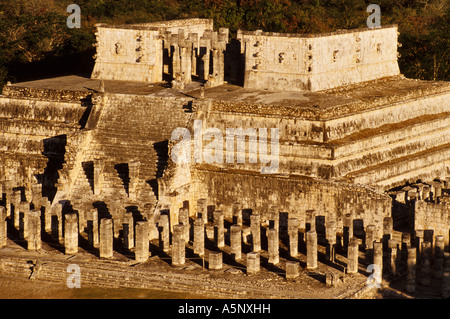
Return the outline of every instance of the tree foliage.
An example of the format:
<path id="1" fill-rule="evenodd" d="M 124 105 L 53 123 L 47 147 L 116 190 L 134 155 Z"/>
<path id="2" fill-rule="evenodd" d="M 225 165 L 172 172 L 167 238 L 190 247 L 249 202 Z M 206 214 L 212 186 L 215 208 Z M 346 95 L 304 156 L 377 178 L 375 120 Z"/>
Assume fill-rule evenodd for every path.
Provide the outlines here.
<path id="1" fill-rule="evenodd" d="M 14 80 L 16 76 L 14 66 L 18 64 L 32 64 L 53 57 L 71 56 L 92 50 L 95 39 L 95 23 L 139 23 L 172 19 L 197 17 L 214 19 L 215 27 L 228 27 L 232 35 L 239 30 L 258 30 L 294 33 L 317 33 L 343 29 L 365 27 L 368 14 L 365 9 L 373 1 L 357 0 L 79 0 L 75 2 L 81 7 L 82 19 L 82 29 L 70 29 L 65 25 L 68 14 L 65 9 L 74 0 L 0 0 L 0 85 L 7 80 Z M 381 8 L 381 24 L 398 24 L 400 33 L 399 42 L 403 43 L 399 51 L 401 55 L 399 62 L 402 73 L 409 77 L 430 80 L 450 80 L 450 47 L 449 20 L 450 6 L 448 0 L 376 0 Z"/>

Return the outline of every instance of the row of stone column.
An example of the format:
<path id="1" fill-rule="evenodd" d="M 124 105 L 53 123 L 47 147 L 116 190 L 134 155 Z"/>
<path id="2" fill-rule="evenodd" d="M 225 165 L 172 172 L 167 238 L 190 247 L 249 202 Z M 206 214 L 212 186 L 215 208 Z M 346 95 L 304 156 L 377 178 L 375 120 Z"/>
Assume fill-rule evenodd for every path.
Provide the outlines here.
<path id="1" fill-rule="evenodd" d="M 224 53 L 228 40 L 228 29 L 222 27 L 217 33 L 210 30 L 205 30 L 204 34 L 199 38 L 198 33 L 189 33 L 186 37 L 183 29 L 178 30 L 178 34 L 173 34 L 169 31 L 163 33 L 164 45 L 172 62 L 172 74 L 173 78 L 172 85 L 174 88 L 183 89 L 185 84 L 190 83 L 192 75 L 197 75 L 201 79 L 206 81 L 206 86 L 214 86 L 224 84 Z M 212 66 L 212 71 L 209 67 Z"/>

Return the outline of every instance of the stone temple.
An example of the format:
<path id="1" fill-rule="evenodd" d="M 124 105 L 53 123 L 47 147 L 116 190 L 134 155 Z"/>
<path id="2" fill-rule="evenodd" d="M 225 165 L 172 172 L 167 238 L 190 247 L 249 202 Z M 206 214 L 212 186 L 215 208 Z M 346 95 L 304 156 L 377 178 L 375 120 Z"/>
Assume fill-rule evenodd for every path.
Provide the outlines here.
<path id="1" fill-rule="evenodd" d="M 66 254 L 77 254 L 80 239 L 99 249 L 99 257 L 112 258 L 118 242 L 135 252 L 136 261 L 144 262 L 153 252 L 148 243 L 156 242 L 171 258 L 174 266 L 185 264 L 185 248 L 192 246 L 194 253 L 207 259 L 211 270 L 222 268 L 222 253 L 229 249 L 237 259 L 242 259 L 248 273 L 259 272 L 260 257 L 268 254 L 268 263 L 284 266 L 287 278 L 296 276 L 296 257 L 304 244 L 307 257 L 307 269 L 317 269 L 317 246 L 326 247 L 326 260 L 333 262 L 336 251 L 348 257 L 344 273 L 358 272 L 358 246 L 369 258 L 368 263 L 381 266 L 386 279 L 403 266 L 409 293 L 415 290 L 415 267 L 442 279 L 442 295 L 449 295 L 450 169 L 450 83 L 409 79 L 401 75 L 397 61 L 398 33 L 396 24 L 374 29 L 341 30 L 319 34 L 288 34 L 239 30 L 233 39 L 224 27 L 215 32 L 212 19 L 189 19 L 140 24 L 120 25 L 98 24 L 95 63 L 91 78 L 68 76 L 6 85 L 0 97 L 0 180 L 1 208 L 0 246 L 7 246 L 7 235 L 15 234 L 26 243 L 29 250 L 39 250 L 46 234 L 66 248 Z M 278 246 L 287 241 L 291 260 L 281 262 Z M 184 150 L 184 162 L 174 161 L 174 151 Z M 205 249 L 205 238 L 215 241 L 215 249 Z M 253 249 L 244 254 L 240 244 L 250 244 Z M 397 252 L 410 257 L 396 263 Z M 213 142 L 220 146 L 208 157 Z"/>

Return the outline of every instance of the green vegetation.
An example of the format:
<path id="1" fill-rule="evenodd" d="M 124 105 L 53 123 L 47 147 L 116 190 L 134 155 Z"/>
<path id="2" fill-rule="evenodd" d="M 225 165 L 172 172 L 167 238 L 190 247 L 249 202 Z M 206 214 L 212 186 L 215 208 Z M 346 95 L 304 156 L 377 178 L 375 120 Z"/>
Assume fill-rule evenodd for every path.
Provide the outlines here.
<path id="1" fill-rule="evenodd" d="M 399 42 L 403 44 L 399 50 L 401 57 L 399 61 L 401 71 L 406 77 L 430 80 L 450 80 L 450 4 L 448 0 L 380 0 L 376 1 L 350 0 L 77 0 L 0 0 L 0 86 L 8 80 L 12 82 L 46 76 L 77 72 L 88 72 L 92 64 L 92 55 L 96 53 L 93 45 L 95 41 L 95 23 L 136 23 L 195 17 L 214 19 L 215 27 L 228 27 L 233 35 L 238 29 L 253 30 L 261 29 L 265 31 L 297 33 L 316 33 L 332 31 L 337 29 L 365 27 L 368 14 L 365 10 L 370 3 L 378 3 L 381 8 L 381 24 L 398 24 L 400 33 Z M 81 8 L 83 26 L 79 29 L 69 29 L 66 25 L 66 19 L 70 14 L 65 11 L 70 3 L 77 3 Z"/>

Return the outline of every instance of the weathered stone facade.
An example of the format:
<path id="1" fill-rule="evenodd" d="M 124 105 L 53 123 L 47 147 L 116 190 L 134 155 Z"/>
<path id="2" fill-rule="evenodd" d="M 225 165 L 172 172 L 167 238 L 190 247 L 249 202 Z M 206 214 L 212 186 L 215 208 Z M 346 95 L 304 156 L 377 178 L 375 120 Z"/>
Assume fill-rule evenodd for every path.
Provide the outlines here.
<path id="1" fill-rule="evenodd" d="M 333 264 L 337 253 L 347 258 L 347 273 L 358 273 L 358 248 L 361 244 L 370 263 L 380 264 L 379 244 L 393 256 L 399 255 L 395 236 L 404 232 L 416 240 L 415 231 L 425 231 L 427 243 L 437 236 L 447 252 L 449 243 L 450 111 L 449 107 L 450 87 L 449 83 L 410 80 L 400 76 L 396 59 L 397 27 L 391 26 L 370 30 L 355 30 L 308 36 L 272 34 L 261 32 L 238 32 L 238 38 L 230 42 L 227 28 L 213 31 L 212 20 L 195 19 L 126 26 L 98 25 L 97 61 L 91 79 L 69 77 L 6 85 L 0 97 L 0 185 L 1 247 L 5 245 L 7 229 L 13 227 L 32 250 L 39 250 L 41 245 L 38 227 L 55 241 L 65 245 L 67 255 L 78 253 L 78 234 L 103 258 L 114 258 L 113 241 L 120 240 L 125 251 L 135 253 L 135 260 L 146 262 L 153 246 L 172 257 L 174 267 L 185 265 L 186 245 L 213 270 L 223 270 L 227 252 L 237 261 L 246 263 L 248 275 L 258 273 L 261 260 L 267 257 L 270 230 L 270 263 L 285 266 L 286 262 L 277 251 L 284 241 L 291 239 L 289 257 L 296 258 L 305 252 L 310 270 L 317 268 L 317 250 L 326 247 L 327 260 Z M 223 133 L 223 154 L 209 162 L 204 148 L 212 141 L 201 135 L 210 129 Z M 251 148 L 250 140 L 267 129 L 268 144 Z M 173 156 L 179 145 L 185 145 L 187 163 L 176 163 Z M 243 134 L 232 137 L 233 150 L 228 148 L 226 133 L 228 129 L 242 129 Z M 288 279 L 297 278 L 298 263 L 290 260 Z M 398 267 L 393 257 L 383 269 L 395 272 Z M 261 154 L 262 146 L 266 147 L 271 161 L 265 161 Z M 176 128 L 190 137 L 181 143 Z M 277 163 L 276 171 L 264 171 L 275 159 Z M 244 253 L 244 244 L 255 248 Z M 215 244 L 208 248 L 206 237 Z M 40 211 L 42 224 L 35 220 Z"/>

